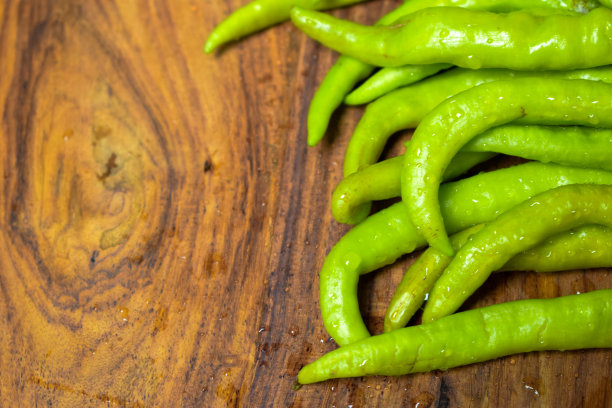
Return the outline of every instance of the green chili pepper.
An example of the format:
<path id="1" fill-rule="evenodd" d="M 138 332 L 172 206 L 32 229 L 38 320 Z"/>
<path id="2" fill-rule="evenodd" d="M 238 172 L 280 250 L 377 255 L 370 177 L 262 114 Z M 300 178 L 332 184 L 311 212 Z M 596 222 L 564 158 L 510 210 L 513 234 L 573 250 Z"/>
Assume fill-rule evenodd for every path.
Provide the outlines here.
<path id="1" fill-rule="evenodd" d="M 595 67 L 612 64 L 612 10 L 603 7 L 595 9 L 585 15 L 558 11 L 552 12 L 519 11 L 503 14 L 461 8 L 441 7 L 424 9 L 402 18 L 389 27 L 372 27 L 341 20 L 322 13 L 295 7 L 290 14 L 295 25 L 312 38 L 337 51 L 376 66 L 398 66 L 410 64 L 448 63 L 471 69 L 488 68 L 507 68 L 519 70 L 558 70 Z"/>
<path id="2" fill-rule="evenodd" d="M 572 79 L 586 79 L 607 82 L 612 82 L 612 67 L 608 66 L 598 68 L 568 71 L 530 72 L 524 72 L 501 69 L 484 69 L 480 70 L 458 69 L 453 69 L 408 87 L 393 91 L 369 105 L 357 126 L 347 147 L 344 163 L 344 173 L 345 177 L 376 162 L 383 150 L 387 139 L 394 133 L 400 130 L 416 127 L 425 115 L 446 99 L 456 94 L 484 83 L 513 78 L 544 77 Z"/>
<path id="3" fill-rule="evenodd" d="M 204 49 L 205 53 L 210 53 L 220 46 L 228 42 L 237 40 L 248 35 L 284 21 L 289 20 L 291 10 L 295 5 L 306 9 L 323 10 L 341 7 L 362 2 L 367 0 L 255 0 L 238 9 L 216 26 L 209 36 L 205 44 Z"/>
<path id="4" fill-rule="evenodd" d="M 314 146 L 323 139 L 333 113 L 341 104 L 346 94 L 348 94 L 358 82 L 367 77 L 375 68 L 349 57 L 340 56 L 337 61 L 330 69 L 316 91 L 311 101 L 308 113 L 307 122 L 307 129 L 308 131 L 307 142 L 309 146 Z"/>
<path id="5" fill-rule="evenodd" d="M 357 299 L 357 285 L 359 276 L 394 262 L 399 257 L 425 245 L 425 240 L 417 231 L 411 221 L 405 205 L 400 202 L 372 215 L 349 231 L 332 249 L 326 258 L 320 273 L 320 307 L 325 328 L 339 345 L 346 345 L 369 336 L 368 331 L 361 317 Z M 582 183 L 603 184 L 612 184 L 612 172 L 532 162 L 479 175 L 441 186 L 439 196 L 447 230 L 451 232 L 459 231 L 474 225 L 490 221 L 506 210 L 538 193 L 562 185 Z"/>
<path id="6" fill-rule="evenodd" d="M 529 159 L 573 166 L 612 170 L 612 130 L 606 129 L 578 127 L 527 126 L 506 125 L 490 129 L 479 135 L 462 147 L 460 153 L 452 159 L 444 173 L 443 180 L 453 179 L 475 165 L 492 157 L 491 152 L 517 156 Z M 332 213 L 338 222 L 352 224 L 356 224 L 363 220 L 369 213 L 372 201 L 392 198 L 400 196 L 401 163 L 403 156 L 398 157 L 380 162 L 348 176 L 339 183 L 332 196 Z"/>
<path id="7" fill-rule="evenodd" d="M 391 300 L 384 317 L 384 332 L 388 332 L 405 327 L 412 317 L 425 301 L 428 294 L 452 258 L 433 248 L 428 248 L 406 271 Z M 451 243 L 457 251 L 476 232 L 483 228 L 485 224 L 479 224 L 451 236 Z"/>
<path id="8" fill-rule="evenodd" d="M 612 267 L 612 230 L 603 226 L 593 225 L 589 225 L 564 233 L 558 234 L 549 238 L 535 248 L 525 251 L 519 256 L 514 257 L 498 271 L 531 270 L 537 272 L 554 272 L 564 270 L 569 270 Z"/>
<path id="9" fill-rule="evenodd" d="M 553 126 L 519 126 L 507 125 L 491 129 L 477 136 L 461 148 L 461 152 L 493 152 L 546 162 L 551 162 L 573 166 L 612 170 L 612 129 L 591 128 L 576 126 L 569 127 Z"/>
<path id="10" fill-rule="evenodd" d="M 437 73 L 442 70 L 453 67 L 449 64 L 432 64 L 430 65 L 409 65 L 398 67 L 393 67 L 383 68 L 373 75 L 357 88 L 345 97 L 344 103 L 348 105 L 355 105 L 366 104 L 395 89 L 412 84 Z"/>
<path id="11" fill-rule="evenodd" d="M 423 322 L 432 321 L 452 313 L 458 309 L 463 303 L 487 278 L 493 271 L 502 267 L 515 254 L 534 247 L 549 236 L 586 224 L 597 224 L 612 227 L 612 186 L 596 185 L 572 185 L 559 187 L 537 195 L 502 214 L 471 237 L 470 242 L 461 248 L 437 281 L 432 291 L 423 313 Z"/>
<path id="12" fill-rule="evenodd" d="M 374 67 L 347 56 L 342 55 L 337 61 L 322 81 L 311 102 L 308 117 L 308 144 L 313 147 L 323 138 L 332 114 L 357 83 L 372 73 Z M 589 0 L 566 1 L 562 0 L 409 0 L 379 20 L 377 26 L 386 26 L 392 24 L 400 18 L 425 8 L 450 6 L 499 12 L 506 12 L 527 9 L 550 9 L 586 12 L 598 6 L 597 1 Z M 428 70 L 427 66 L 422 66 L 421 69 Z"/>
<path id="13" fill-rule="evenodd" d="M 362 80 L 372 73 L 375 67 L 363 63 L 353 58 L 341 55 L 328 72 L 316 91 L 310 104 L 307 121 L 308 134 L 307 139 L 308 146 L 315 146 L 323 137 L 327 129 L 332 114 L 340 105 L 346 96 L 358 82 Z M 403 16 L 426 7 L 430 7 L 441 0 L 409 0 L 380 19 L 376 25 L 387 25 L 392 23 Z M 415 67 L 415 74 L 418 71 L 419 67 Z M 428 70 L 422 65 L 421 69 Z"/>
<path id="14" fill-rule="evenodd" d="M 438 188 L 444 169 L 455 153 L 473 137 L 492 127 L 514 121 L 527 124 L 572 124 L 612 128 L 612 85 L 596 81 L 523 78 L 506 81 L 499 81 L 481 85 L 463 92 L 443 102 L 425 117 L 414 133 L 409 149 L 406 153 L 402 178 L 402 198 L 410 212 L 411 220 L 430 244 L 449 256 L 454 252 L 448 240 L 438 205 Z"/>
<path id="15" fill-rule="evenodd" d="M 513 257 L 498 271 L 521 271 L 554 272 L 566 270 L 607 267 L 612 267 L 612 229 L 595 225 L 587 225 L 577 229 L 555 235 L 544 242 L 529 250 L 518 254 Z M 386 312 L 384 322 L 384 331 L 387 332 L 403 328 L 422 304 L 440 276 L 452 259 L 433 248 L 428 248 L 407 270 L 395 292 Z M 481 230 L 485 226 L 481 224 L 451 236 L 451 243 L 457 251 L 464 245 L 473 234 Z"/>
<path id="16" fill-rule="evenodd" d="M 567 350 L 612 347 L 612 288 L 581 294 L 548 299 L 521 300 L 488 306 L 451 315 L 431 323 L 414 326 L 372 337 L 333 351 L 301 369 L 298 375 L 298 382 L 302 384 L 312 383 L 334 378 L 354 377 L 370 375 L 402 375 L 439 369 L 444 370 L 455 367 L 480 362 L 518 353 L 548 350 Z"/>
<path id="17" fill-rule="evenodd" d="M 351 175 L 341 181 L 333 192 L 331 203 L 332 214 L 338 222 L 354 225 L 364 220 L 369 214 L 372 201 L 383 200 L 400 196 L 400 185 L 403 156 L 398 156 L 373 165 L 357 173 Z M 476 165 L 493 157 L 494 153 L 459 153 L 451 162 L 446 170 L 443 179 L 448 180 L 456 178 Z"/>

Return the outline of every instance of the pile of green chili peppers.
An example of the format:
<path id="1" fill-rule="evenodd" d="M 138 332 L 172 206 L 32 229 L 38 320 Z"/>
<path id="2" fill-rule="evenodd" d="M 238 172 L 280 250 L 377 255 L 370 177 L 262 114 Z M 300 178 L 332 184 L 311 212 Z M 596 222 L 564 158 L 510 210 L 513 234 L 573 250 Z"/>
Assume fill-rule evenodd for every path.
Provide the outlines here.
<path id="1" fill-rule="evenodd" d="M 373 26 L 358 25 L 317 11 L 358 3 L 363 0 L 255 0 L 232 14 L 213 31 L 205 45 L 205 52 L 289 18 L 301 31 L 342 54 L 326 76 L 312 100 L 308 117 L 308 144 L 315 145 L 323 138 L 333 111 L 343 102 L 350 105 L 369 103 L 346 149 L 343 179 L 332 196 L 332 212 L 337 221 L 355 225 L 330 251 L 320 273 L 320 305 L 324 327 L 341 347 L 301 369 L 297 382 L 304 384 L 335 378 L 371 375 L 398 375 L 455 367 L 528 351 L 612 347 L 612 288 L 559 298 L 521 300 L 455 313 L 493 272 L 512 270 L 547 272 L 612 266 L 612 0 L 407 0 Z M 384 334 L 371 336 L 360 314 L 357 298 L 358 277 L 392 263 L 402 255 L 429 246 L 406 272 L 391 301 L 384 320 Z M 468 170 L 498 154 L 517 156 L 529 160 L 524 164 L 461 178 Z M 378 162 L 388 138 L 402 129 L 415 129 L 403 155 Z M 370 215 L 372 201 L 401 197 L 401 201 Z M 405 328 L 423 304 L 422 324 Z"/>

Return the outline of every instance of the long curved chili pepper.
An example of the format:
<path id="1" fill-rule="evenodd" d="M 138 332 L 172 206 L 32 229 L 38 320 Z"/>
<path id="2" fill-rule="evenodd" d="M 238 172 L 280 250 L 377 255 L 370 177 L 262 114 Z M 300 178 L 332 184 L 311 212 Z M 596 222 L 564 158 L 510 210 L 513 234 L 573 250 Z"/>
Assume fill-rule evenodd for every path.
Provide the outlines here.
<path id="1" fill-rule="evenodd" d="M 450 63 L 457 66 L 474 69 L 485 68 L 507 68 L 519 70 L 556 70 L 586 68 L 612 64 L 612 10 L 603 7 L 597 8 L 584 15 L 572 13 L 546 10 L 543 14 L 532 11 L 518 11 L 502 14 L 484 11 L 450 7 L 437 7 L 422 10 L 401 18 L 390 27 L 372 27 L 341 20 L 319 12 L 295 8 L 290 12 L 293 23 L 310 37 L 337 51 L 376 66 L 398 66 L 412 64 Z"/>
<path id="2" fill-rule="evenodd" d="M 405 327 L 412 317 L 425 301 L 428 294 L 452 258 L 431 247 L 424 251 L 406 271 L 389 304 L 384 319 L 384 332 L 388 332 Z M 479 224 L 450 236 L 451 243 L 456 250 L 460 249 L 473 234 L 483 228 L 485 224 Z"/>
<path id="3" fill-rule="evenodd" d="M 608 267 L 612 266 L 612 229 L 597 225 L 589 225 L 572 230 L 568 233 L 563 233 L 551 236 L 536 247 L 523 252 L 518 256 L 514 257 L 496 272 L 522 270 L 531 270 L 537 272 L 555 272 L 563 270 L 570 270 Z"/>
<path id="4" fill-rule="evenodd" d="M 364 220 L 370 212 L 372 201 L 383 200 L 400 196 L 401 174 L 403 162 L 403 156 L 398 156 L 373 165 L 357 173 L 351 175 L 341 181 L 332 194 L 331 207 L 333 216 L 338 222 L 354 225 Z M 478 164 L 490 159 L 496 154 L 483 152 L 474 153 L 458 153 L 447 168 L 443 177 L 444 180 L 450 180 L 459 176 Z"/>
<path id="5" fill-rule="evenodd" d="M 460 153 L 471 152 L 492 152 L 505 154 L 543 162 L 552 162 L 564 165 L 612 170 L 612 129 L 571 126 L 506 125 L 493 128 L 477 136 L 461 148 Z"/>
<path id="6" fill-rule="evenodd" d="M 493 271 L 500 268 L 516 254 L 525 250 L 532 248 L 550 236 L 583 225 L 594 224 L 612 227 L 612 186 L 598 185 L 572 185 L 563 186 L 541 193 L 505 212 L 472 236 L 468 244 L 461 247 L 434 286 L 424 310 L 423 317 L 424 322 L 432 321 L 455 312 L 471 294 L 484 283 Z"/>
<path id="7" fill-rule="evenodd" d="M 437 73 L 440 71 L 453 67 L 449 64 L 433 64 L 429 65 L 407 65 L 399 67 L 392 67 L 384 68 L 375 73 L 362 84 L 346 96 L 344 103 L 348 105 L 359 105 L 368 103 L 395 89 L 412 84 Z"/>
<path id="8" fill-rule="evenodd" d="M 357 284 L 360 276 L 392 263 L 399 257 L 425 245 L 426 241 L 418 232 L 411 221 L 405 205 L 400 202 L 372 215 L 349 231 L 339 240 L 326 257 L 320 273 L 320 305 L 323 322 L 327 331 L 339 345 L 346 345 L 370 336 L 360 314 L 357 297 Z M 447 183 L 441 186 L 439 196 L 447 231 L 454 232 L 494 219 L 497 215 L 536 194 L 562 185 L 582 183 L 603 184 L 612 184 L 612 172 L 532 162 L 512 167 L 481 174 L 455 182 Z"/>
<path id="9" fill-rule="evenodd" d="M 441 103 L 417 127 L 405 156 L 402 178 L 402 198 L 409 210 L 412 221 L 430 245 L 448 255 L 454 254 L 446 234 L 438 203 L 438 189 L 444 169 L 460 148 L 475 136 L 493 127 L 515 121 L 524 124 L 551 124 L 596 126 L 607 128 L 612 127 L 612 85 L 596 81 L 524 78 L 484 84 L 461 93 Z"/>
<path id="10" fill-rule="evenodd" d="M 434 322 L 406 328 L 365 339 L 357 343 L 334 350 L 301 369 L 298 375 L 298 382 L 302 384 L 312 383 L 334 378 L 354 377 L 370 375 L 402 375 L 439 369 L 443 370 L 493 359 L 508 355 L 526 352 L 548 350 L 565 350 L 612 347 L 612 288 L 580 294 L 548 299 L 538 299 L 522 300 L 493 305 L 459 313 L 442 318 Z"/>
<path id="11" fill-rule="evenodd" d="M 308 115 L 308 144 L 313 147 L 322 139 L 328 126 L 331 116 L 354 86 L 373 72 L 374 67 L 351 57 L 341 55 L 322 81 L 311 102 Z M 392 24 L 401 17 L 425 8 L 450 6 L 498 12 L 506 12 L 525 9 L 549 9 L 585 12 L 597 7 L 597 1 L 589 0 L 566 1 L 562 0 L 409 0 L 379 20 L 376 25 L 385 26 Z M 425 65 L 421 69 L 428 70 Z"/>
<path id="12" fill-rule="evenodd" d="M 490 158 L 495 153 L 518 156 L 523 158 L 572 166 L 612 170 L 612 129 L 578 127 L 505 125 L 491 129 L 477 136 L 461 148 L 460 152 L 451 161 L 443 176 L 443 180 L 453 179 L 477 164 Z M 375 164 L 347 177 L 340 182 L 333 193 L 331 203 L 332 212 L 336 220 L 341 223 L 356 224 L 363 220 L 369 213 L 372 201 L 398 197 L 401 193 L 401 165 L 403 155 Z"/>
<path id="13" fill-rule="evenodd" d="M 215 27 L 209 36 L 205 44 L 204 49 L 205 53 L 210 53 L 220 46 L 226 43 L 237 40 L 248 35 L 284 21 L 289 20 L 291 10 L 295 5 L 307 9 L 324 10 L 341 7 L 366 1 L 367 0 L 254 0 L 236 10 Z"/>
<path id="14" fill-rule="evenodd" d="M 596 225 L 587 225 L 582 227 L 552 236 L 544 242 L 529 250 L 520 253 L 514 256 L 500 269 L 494 272 L 511 271 L 557 272 L 567 270 L 608 267 L 612 267 L 612 229 Z M 384 320 L 384 331 L 387 332 L 403 328 L 422 304 L 440 276 L 452 259 L 433 248 L 428 248 L 410 267 L 404 275 L 391 300 L 386 312 Z M 460 249 L 474 233 L 483 228 L 484 223 L 455 234 L 451 238 L 451 242 L 456 250 Z"/>
<path id="15" fill-rule="evenodd" d="M 375 68 L 349 57 L 344 56 L 340 56 L 336 62 L 330 69 L 314 94 L 309 107 L 307 122 L 307 145 L 314 146 L 322 140 L 328 127 L 332 114 L 342 103 L 346 94 L 348 94 L 358 82 L 370 75 Z"/>
<path id="16" fill-rule="evenodd" d="M 310 104 L 307 120 L 307 127 L 308 133 L 307 140 L 308 146 L 315 146 L 324 136 L 333 113 L 342 103 L 345 97 L 357 83 L 367 77 L 374 71 L 375 67 L 369 65 L 350 57 L 341 55 L 336 62 L 330 69 L 314 94 Z M 420 9 L 434 5 L 438 0 L 408 0 L 397 8 L 381 18 L 376 24 L 385 26 L 392 23 L 399 18 Z M 416 67 L 415 72 L 420 68 Z"/>
<path id="17" fill-rule="evenodd" d="M 392 92 L 369 104 L 363 116 L 357 125 L 346 150 L 344 162 L 344 173 L 345 177 L 376 162 L 380 156 L 389 137 L 397 131 L 416 127 L 424 116 L 445 100 L 463 91 L 488 82 L 515 78 L 542 77 L 574 79 L 585 79 L 612 83 L 612 66 L 590 69 L 566 71 L 524 72 L 501 69 L 492 69 L 472 70 L 459 68 L 450 70 L 407 87 Z"/>

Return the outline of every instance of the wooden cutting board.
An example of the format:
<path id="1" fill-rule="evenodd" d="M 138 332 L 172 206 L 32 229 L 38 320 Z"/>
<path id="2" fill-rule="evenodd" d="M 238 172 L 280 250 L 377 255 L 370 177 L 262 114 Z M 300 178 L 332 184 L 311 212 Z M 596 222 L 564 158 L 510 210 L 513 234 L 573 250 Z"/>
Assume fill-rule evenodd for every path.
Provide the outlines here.
<path id="1" fill-rule="evenodd" d="M 514 356 L 453 370 L 393 378 L 378 377 L 332 381 L 291 390 L 299 368 L 336 347 L 323 328 L 318 307 L 318 271 L 328 250 L 349 229 L 334 222 L 329 211 L 331 192 L 340 179 L 343 153 L 362 108 L 342 109 L 334 119 L 328 139 L 314 149 L 306 147 L 305 121 L 310 97 L 337 56 L 308 39 L 287 23 L 231 46 L 211 57 L 200 50 L 212 27 L 245 1 L 197 0 L 11 0 L 0 4 L 0 153 L 0 226 L 0 397 L 2 406 L 252 407 L 477 406 L 611 406 L 611 351 L 546 352 Z M 470 303 L 470 307 L 523 298 L 550 297 L 612 287 L 610 270 L 601 269 L 554 274 L 512 273 L 494 276 Z M 385 308 L 411 257 L 405 257 L 394 265 L 362 279 L 359 296 L 371 331 L 380 333 Z M 333 13 L 338 16 L 369 23 L 399 3 L 379 0 Z"/>

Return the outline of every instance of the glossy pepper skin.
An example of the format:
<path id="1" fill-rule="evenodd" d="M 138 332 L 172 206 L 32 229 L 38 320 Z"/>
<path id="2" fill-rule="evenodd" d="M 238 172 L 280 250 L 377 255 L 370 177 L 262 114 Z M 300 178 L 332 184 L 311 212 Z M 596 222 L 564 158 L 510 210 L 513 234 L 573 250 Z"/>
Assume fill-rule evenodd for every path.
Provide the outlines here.
<path id="1" fill-rule="evenodd" d="M 400 202 L 372 215 L 349 231 L 339 240 L 326 257 L 320 273 L 320 305 L 323 322 L 327 331 L 339 345 L 349 344 L 370 336 L 360 314 L 357 295 L 357 285 L 360 276 L 392 263 L 399 257 L 425 245 L 427 241 L 415 230 L 404 203 Z M 583 183 L 602 184 L 612 184 L 612 172 L 532 162 L 483 174 L 440 186 L 439 197 L 447 231 L 456 232 L 477 224 L 488 222 L 501 213 L 536 194 L 562 185 Z"/>
<path id="2" fill-rule="evenodd" d="M 400 283 L 396 289 L 385 314 L 384 321 L 384 332 L 388 332 L 405 327 L 413 316 L 425 301 L 427 295 L 452 259 L 434 248 L 427 248 L 417 259 L 404 274 Z M 473 234 L 481 229 L 485 225 L 479 224 L 450 236 L 454 250 L 459 250 Z"/>
<path id="3" fill-rule="evenodd" d="M 483 284 L 493 271 L 500 268 L 516 254 L 534 247 L 550 236 L 581 226 L 590 224 L 603 225 L 612 229 L 612 186 L 600 185 L 573 185 L 563 186 L 541 193 L 505 212 L 472 236 L 469 242 L 461 248 L 437 281 L 431 293 L 423 314 L 423 322 L 429 322 L 450 314 L 457 310 L 474 291 Z"/>
<path id="4" fill-rule="evenodd" d="M 342 103 L 345 97 L 358 82 L 366 78 L 374 71 L 375 67 L 371 66 L 351 57 L 341 55 L 328 72 L 315 93 L 310 104 L 307 120 L 307 127 L 308 131 L 307 142 L 309 146 L 316 146 L 324 136 L 333 113 Z M 414 11 L 431 6 L 440 0 L 409 0 L 380 19 L 376 25 L 389 25 L 399 18 Z M 415 70 L 415 77 L 418 76 L 418 66 Z"/>
<path id="5" fill-rule="evenodd" d="M 501 268 L 497 272 L 520 270 L 531 270 L 537 272 L 555 272 L 565 270 L 587 269 L 592 268 L 612 267 L 612 229 L 597 225 L 588 225 L 580 228 L 573 229 L 566 233 L 557 234 L 550 237 L 533 249 L 525 251 L 519 256 L 515 256 Z"/>
<path id="6" fill-rule="evenodd" d="M 446 63 L 471 69 L 488 68 L 506 68 L 518 70 L 563 70 L 604 66 L 612 63 L 612 10 L 603 7 L 597 8 L 584 15 L 545 12 L 543 16 L 527 11 L 519 11 L 503 14 L 461 8 L 439 7 L 421 10 L 396 21 L 393 26 L 387 27 L 364 26 L 332 17 L 318 12 L 294 8 L 291 13 L 293 23 L 308 35 L 330 48 L 373 65 L 382 66 L 398 66 L 410 64 L 423 64 Z"/>
<path id="7" fill-rule="evenodd" d="M 432 64 L 430 65 L 407 65 L 399 67 L 392 67 L 384 68 L 375 73 L 356 89 L 346 96 L 344 103 L 348 105 L 355 105 L 366 104 L 395 89 L 412 84 L 441 71 L 453 67 L 449 64 Z"/>
<path id="8" fill-rule="evenodd" d="M 612 170 L 612 129 L 579 127 L 503 125 L 489 130 L 479 135 L 463 146 L 460 152 L 452 159 L 444 173 L 443 180 L 453 179 L 477 164 L 489 159 L 496 153 L 506 154 L 543 162 L 550 162 L 572 166 L 608 170 Z M 340 182 L 333 193 L 331 203 L 332 213 L 337 221 L 354 225 L 366 218 L 371 208 L 371 201 L 388 199 L 401 196 L 401 179 L 403 154 L 394 158 L 379 162 L 347 177 Z"/>
<path id="9" fill-rule="evenodd" d="M 612 347 L 612 288 L 592 292 L 549 299 L 522 300 L 493 305 L 459 313 L 442 318 L 434 322 L 406 328 L 365 339 L 357 343 L 340 348 L 329 353 L 303 368 L 298 374 L 298 383 L 305 384 L 336 378 L 355 377 L 370 375 L 402 375 L 439 369 L 444 370 L 455 367 L 480 362 L 518 353 L 547 350 L 565 350 Z"/>
<path id="10" fill-rule="evenodd" d="M 307 122 L 307 144 L 310 146 L 315 146 L 322 140 L 328 127 L 332 114 L 342 103 L 345 97 L 353 88 L 358 82 L 367 77 L 375 68 L 350 57 L 340 56 L 336 62 L 330 69 L 314 94 L 309 107 Z"/>
<path id="11" fill-rule="evenodd" d="M 402 176 L 402 199 L 409 210 L 412 221 L 430 245 L 450 256 L 454 253 L 447 236 L 438 204 L 438 188 L 444 169 L 455 154 L 472 138 L 490 128 L 515 121 L 522 124 L 573 125 L 596 126 L 606 128 L 612 128 L 612 84 L 583 80 L 565 80 L 544 78 L 526 78 L 506 81 L 499 81 L 481 85 L 463 92 L 443 102 L 425 117 L 414 133 L 410 146 L 404 157 L 404 166 Z"/>
<path id="12" fill-rule="evenodd" d="M 403 162 L 403 156 L 398 156 L 390 159 L 383 161 L 351 175 L 341 181 L 332 194 L 331 207 L 333 216 L 338 222 L 354 225 L 364 220 L 370 212 L 372 201 L 383 200 L 400 196 L 401 173 Z M 444 180 L 450 180 L 459 176 L 478 164 L 490 159 L 495 154 L 483 152 L 474 153 L 458 153 L 447 168 L 443 177 Z"/>
<path id="13" fill-rule="evenodd" d="M 554 272 L 579 269 L 612 267 L 612 229 L 596 225 L 587 225 L 582 227 L 552 236 L 532 249 L 520 253 L 511 258 L 502 268 L 494 272 L 516 271 Z M 384 322 L 384 331 L 388 332 L 405 327 L 414 314 L 424 303 L 426 296 L 434 286 L 437 280 L 452 259 L 433 248 L 428 248 L 408 269 L 396 290 L 386 312 Z M 485 226 L 481 224 L 453 235 L 450 240 L 457 251 L 464 245 L 472 235 Z"/>
<path id="14" fill-rule="evenodd" d="M 493 128 L 477 136 L 461 148 L 460 153 L 494 152 L 544 162 L 552 162 L 572 166 L 612 170 L 612 129 L 571 126 L 506 125 Z"/>
<path id="15" fill-rule="evenodd" d="M 291 8 L 297 6 L 307 9 L 322 10 L 335 8 L 362 2 L 367 0 L 254 0 L 238 9 L 216 26 L 209 36 L 205 44 L 204 49 L 205 53 L 211 53 L 220 46 L 226 43 L 237 40 L 248 35 L 289 19 Z"/>
<path id="16" fill-rule="evenodd" d="M 501 69 L 489 69 L 475 70 L 456 68 L 401 89 L 392 92 L 369 104 L 363 116 L 357 125 L 346 150 L 344 162 L 344 173 L 345 177 L 376 162 L 380 156 L 389 137 L 394 133 L 404 129 L 415 128 L 428 113 L 445 100 L 463 91 L 485 83 L 508 79 L 536 77 L 543 78 L 585 79 L 612 83 L 612 66 L 588 69 L 567 71 L 524 72 Z"/>
<path id="17" fill-rule="evenodd" d="M 313 147 L 323 138 L 331 116 L 354 86 L 373 72 L 374 67 L 351 57 L 341 55 L 322 81 L 311 102 L 308 115 L 308 144 Z M 408 0 L 395 10 L 386 15 L 377 22 L 377 26 L 386 26 L 392 24 L 401 17 L 425 8 L 434 7 L 461 7 L 498 12 L 506 12 L 524 9 L 549 9 L 585 12 L 597 7 L 597 2 L 592 0 L 580 0 L 574 1 L 556 0 Z M 423 70 L 428 71 L 429 67 L 423 66 Z M 418 71 L 420 67 L 415 67 L 414 72 Z"/>

